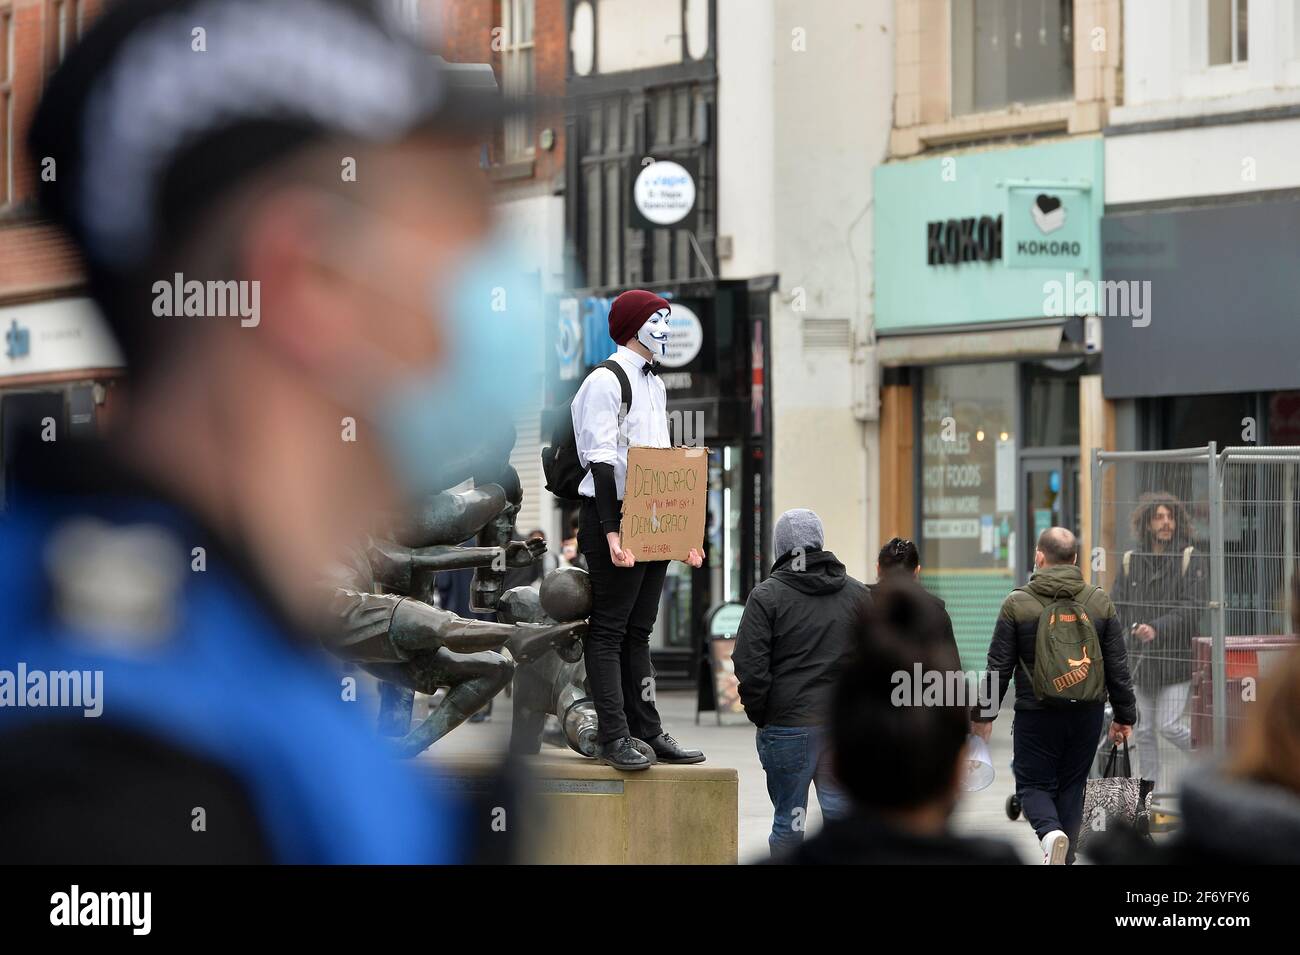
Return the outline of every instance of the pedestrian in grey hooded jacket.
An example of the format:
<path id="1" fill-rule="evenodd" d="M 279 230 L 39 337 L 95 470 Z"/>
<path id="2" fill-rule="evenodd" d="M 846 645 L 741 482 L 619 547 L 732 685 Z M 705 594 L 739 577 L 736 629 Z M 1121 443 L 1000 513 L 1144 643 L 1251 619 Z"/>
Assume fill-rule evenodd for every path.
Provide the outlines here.
<path id="1" fill-rule="evenodd" d="M 864 584 L 848 575 L 843 564 L 829 551 L 823 549 L 822 524 L 812 510 L 800 509 L 785 512 L 775 526 L 773 541 L 777 556 L 770 576 L 751 591 L 738 629 L 733 659 L 740 695 L 749 719 L 756 725 L 807 726 L 825 723 L 830 695 L 841 661 L 852 650 L 861 620 L 861 609 L 871 599 Z"/>

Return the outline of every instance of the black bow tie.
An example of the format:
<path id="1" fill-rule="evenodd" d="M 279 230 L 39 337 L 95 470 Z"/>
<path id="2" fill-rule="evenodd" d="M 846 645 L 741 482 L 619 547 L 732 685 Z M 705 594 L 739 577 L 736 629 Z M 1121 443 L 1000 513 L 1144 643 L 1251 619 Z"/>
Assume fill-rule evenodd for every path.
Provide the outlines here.
<path id="1" fill-rule="evenodd" d="M 642 368 L 642 375 L 658 375 L 657 367 L 651 363 L 646 363 Z"/>

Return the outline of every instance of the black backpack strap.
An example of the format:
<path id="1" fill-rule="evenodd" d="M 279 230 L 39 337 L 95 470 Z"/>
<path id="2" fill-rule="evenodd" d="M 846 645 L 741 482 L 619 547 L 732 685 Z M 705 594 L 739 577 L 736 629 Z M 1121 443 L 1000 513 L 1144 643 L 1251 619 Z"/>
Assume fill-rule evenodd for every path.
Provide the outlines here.
<path id="1" fill-rule="evenodd" d="M 621 391 L 621 408 L 619 416 L 620 425 L 630 411 L 632 404 L 632 391 L 631 382 L 621 364 L 613 359 L 607 359 L 596 366 L 596 368 L 605 368 L 614 373 L 619 382 Z"/>

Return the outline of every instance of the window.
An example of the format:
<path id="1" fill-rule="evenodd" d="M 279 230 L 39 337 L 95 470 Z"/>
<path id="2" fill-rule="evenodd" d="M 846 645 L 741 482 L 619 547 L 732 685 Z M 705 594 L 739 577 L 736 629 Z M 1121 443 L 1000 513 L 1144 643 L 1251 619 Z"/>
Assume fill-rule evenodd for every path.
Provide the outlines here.
<path id="1" fill-rule="evenodd" d="M 1028 104 L 1072 99 L 1073 93 L 1073 0 L 952 0 L 952 113 L 957 115 L 1001 109 L 1015 103 Z"/>
<path id="2" fill-rule="evenodd" d="M 529 97 L 535 90 L 534 62 L 534 0 L 502 0 L 502 69 L 503 91 L 508 97 Z M 532 124 L 526 116 L 513 116 L 506 121 L 504 132 L 504 149 L 506 162 L 522 161 L 532 157 L 534 153 Z"/>
<path id="3" fill-rule="evenodd" d="M 0 8 L 0 207 L 12 203 L 14 184 L 14 142 L 13 63 L 14 45 L 13 15 L 11 7 Z"/>
<path id="4" fill-rule="evenodd" d="M 928 367 L 922 371 L 919 465 L 921 478 L 919 523 L 922 581 L 927 589 L 946 602 L 963 662 L 969 668 L 981 666 L 987 653 L 990 629 L 1013 582 L 1017 560 L 1016 506 L 1018 437 L 1016 433 L 1017 364 L 1006 362 Z M 882 537 L 893 536 L 888 529 L 882 529 Z"/>
<path id="5" fill-rule="evenodd" d="M 69 50 L 81 36 L 84 25 L 82 0 L 48 0 L 46 21 L 47 27 L 46 38 L 49 54 L 48 60 L 51 71 L 63 60 Z"/>
<path id="6" fill-rule="evenodd" d="M 923 375 L 921 473 L 921 563 L 928 570 L 1006 569 L 1014 556 L 1009 538 L 1016 518 L 1015 493 L 1015 411 L 1017 366 L 1013 363 L 937 366 L 924 369 Z"/>
<path id="7" fill-rule="evenodd" d="M 1022 413 L 1026 447 L 1054 447 L 1079 445 L 1080 436 L 1079 379 L 1084 363 L 1082 358 L 1057 358 L 1025 363 L 1024 368 L 1024 404 Z"/>
<path id="8" fill-rule="evenodd" d="M 1247 61 L 1248 48 L 1248 10 L 1249 0 L 1208 0 L 1208 62 L 1210 66 L 1235 64 Z"/>

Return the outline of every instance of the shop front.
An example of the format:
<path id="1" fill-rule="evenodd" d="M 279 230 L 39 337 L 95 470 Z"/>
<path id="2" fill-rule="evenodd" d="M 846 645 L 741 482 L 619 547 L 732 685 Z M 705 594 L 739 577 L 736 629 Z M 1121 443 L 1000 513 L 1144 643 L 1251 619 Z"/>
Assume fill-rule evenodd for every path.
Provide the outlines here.
<path id="1" fill-rule="evenodd" d="M 659 684 L 665 688 L 694 686 L 710 612 L 721 604 L 743 600 L 770 562 L 767 523 L 768 471 L 768 411 L 763 373 L 769 293 L 743 281 L 701 281 L 646 286 L 672 302 L 671 339 L 660 376 L 667 390 L 670 433 L 675 444 L 709 447 L 709 476 L 704 567 L 694 571 L 684 563 L 671 561 L 651 645 Z M 542 432 L 549 435 L 557 415 L 569 414 L 569 402 L 588 372 L 616 350 L 608 335 L 608 309 L 617 291 L 583 290 L 557 298 L 549 354 L 547 409 Z M 561 526 L 567 536 L 578 520 L 576 507 L 563 504 Z"/>
<path id="2" fill-rule="evenodd" d="M 112 409 L 116 383 L 124 373 L 121 353 L 91 301 L 85 298 L 63 298 L 48 301 L 0 306 L 0 328 L 3 332 L 4 347 L 0 364 L 0 511 L 10 494 L 14 458 L 21 436 L 38 435 L 46 441 L 95 435 Z"/>
<path id="3" fill-rule="evenodd" d="M 1300 445 L 1300 327 L 1295 318 L 1300 282 L 1295 266 L 1295 250 L 1300 247 L 1300 195 L 1269 196 L 1267 202 L 1248 195 L 1232 202 L 1151 208 L 1110 208 L 1102 222 L 1103 264 L 1108 280 L 1144 284 L 1153 307 L 1149 324 L 1119 323 L 1107 330 L 1108 355 L 1103 374 L 1104 396 L 1131 411 L 1135 423 L 1132 444 L 1140 450 L 1202 446 L 1214 440 L 1220 447 L 1251 444 Z"/>
<path id="4" fill-rule="evenodd" d="M 1034 543 L 1042 529 L 1058 524 L 1085 534 L 1087 458 L 1102 411 L 1097 379 L 1099 355 L 1098 308 L 1102 155 L 1100 141 L 1092 138 L 886 164 L 876 171 L 876 333 L 882 372 L 882 447 L 911 448 L 882 461 L 882 536 L 913 537 L 921 553 L 923 583 L 947 603 L 966 667 L 982 666 L 1000 603 L 1032 570 Z"/>

